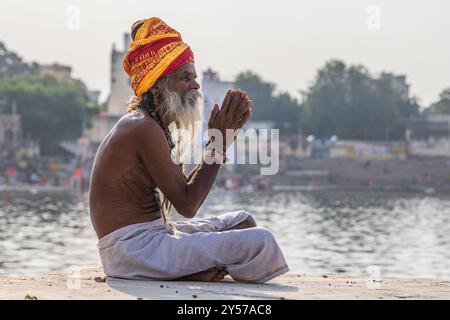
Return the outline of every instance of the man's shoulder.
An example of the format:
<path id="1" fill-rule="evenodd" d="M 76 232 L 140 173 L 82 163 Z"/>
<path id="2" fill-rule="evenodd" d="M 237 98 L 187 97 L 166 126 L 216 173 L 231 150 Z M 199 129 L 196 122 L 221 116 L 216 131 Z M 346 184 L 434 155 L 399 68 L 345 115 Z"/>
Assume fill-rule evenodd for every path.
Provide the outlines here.
<path id="1" fill-rule="evenodd" d="M 118 124 L 132 134 L 135 133 L 159 131 L 163 132 L 158 123 L 153 119 L 145 115 L 141 112 L 133 112 L 125 115 L 120 119 Z"/>
<path id="2" fill-rule="evenodd" d="M 141 112 L 133 114 L 128 114 L 122 117 L 119 122 L 119 127 L 120 125 L 122 131 L 126 131 L 127 139 L 131 138 L 138 142 L 145 137 L 147 141 L 150 140 L 156 140 L 161 139 L 165 140 L 165 135 L 163 130 L 157 122 L 153 119 L 147 115 L 145 115 Z M 154 139 L 147 139 L 151 137 Z"/>

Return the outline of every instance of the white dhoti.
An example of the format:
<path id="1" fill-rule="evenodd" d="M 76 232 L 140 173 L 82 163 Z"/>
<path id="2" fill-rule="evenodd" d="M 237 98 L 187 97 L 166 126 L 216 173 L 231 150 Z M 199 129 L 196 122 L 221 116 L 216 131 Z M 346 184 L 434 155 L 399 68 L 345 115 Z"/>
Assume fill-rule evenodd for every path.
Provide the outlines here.
<path id="1" fill-rule="evenodd" d="M 129 225 L 114 231 L 100 239 L 98 245 L 100 256 L 104 271 L 107 276 L 129 279 L 142 279 L 171 280 L 184 276 L 200 272 L 215 267 L 225 269 L 233 279 L 237 281 L 261 283 L 266 282 L 288 271 L 289 269 L 281 250 L 271 232 L 265 228 L 260 227 L 223 231 L 237 225 L 248 217 L 249 213 L 243 210 L 209 218 L 187 221 L 169 222 L 178 232 L 171 234 L 163 223 L 162 218 L 154 221 Z"/>

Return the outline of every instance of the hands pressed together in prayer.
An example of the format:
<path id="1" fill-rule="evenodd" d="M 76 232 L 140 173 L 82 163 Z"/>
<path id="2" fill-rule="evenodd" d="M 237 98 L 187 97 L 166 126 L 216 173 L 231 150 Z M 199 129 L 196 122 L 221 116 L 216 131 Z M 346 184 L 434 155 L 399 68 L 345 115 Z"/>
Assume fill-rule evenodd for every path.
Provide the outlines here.
<path id="1" fill-rule="evenodd" d="M 214 141 L 216 137 L 214 131 L 218 130 L 222 134 L 223 147 L 222 152 L 225 152 L 229 146 L 233 143 L 243 125 L 251 118 L 253 103 L 246 92 L 240 89 L 234 90 L 233 89 L 228 91 L 224 100 L 221 109 L 216 103 L 212 110 L 208 125 L 210 141 Z M 227 129 L 235 130 L 232 139 L 227 139 Z"/>

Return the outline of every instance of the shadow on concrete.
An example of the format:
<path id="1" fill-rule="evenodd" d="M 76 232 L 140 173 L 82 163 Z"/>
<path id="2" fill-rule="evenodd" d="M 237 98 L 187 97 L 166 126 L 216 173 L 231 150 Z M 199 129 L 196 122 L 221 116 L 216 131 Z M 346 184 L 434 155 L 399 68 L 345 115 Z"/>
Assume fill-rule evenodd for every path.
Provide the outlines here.
<path id="1" fill-rule="evenodd" d="M 299 291 L 298 287 L 277 283 L 276 279 L 268 283 L 262 284 L 250 284 L 235 282 L 230 277 L 226 277 L 223 281 L 217 282 L 200 282 L 178 281 L 131 280 L 108 277 L 106 283 L 113 289 L 137 298 L 148 299 L 181 299 L 185 300 L 190 299 L 205 299 L 209 300 L 218 299 L 283 299 L 285 294 Z"/>

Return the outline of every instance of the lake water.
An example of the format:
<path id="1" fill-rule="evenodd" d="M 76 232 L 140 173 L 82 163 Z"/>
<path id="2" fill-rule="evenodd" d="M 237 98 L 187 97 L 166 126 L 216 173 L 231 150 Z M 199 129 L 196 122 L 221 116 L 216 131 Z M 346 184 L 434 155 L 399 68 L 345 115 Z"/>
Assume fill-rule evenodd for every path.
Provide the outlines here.
<path id="1" fill-rule="evenodd" d="M 369 276 L 368 268 L 379 268 L 380 276 L 408 276 L 450 279 L 450 195 L 435 195 L 330 191 L 317 191 L 243 192 L 214 190 L 208 197 L 198 216 L 212 215 L 241 209 L 245 209 L 253 214 L 258 224 L 272 230 L 284 252 L 291 270 L 308 274 L 325 274 L 336 273 Z M 73 266 L 100 266 L 96 245 L 97 240 L 91 225 L 88 211 L 87 194 L 81 195 L 65 193 L 36 194 L 0 193 L 0 276 L 36 273 Z"/>

